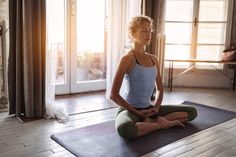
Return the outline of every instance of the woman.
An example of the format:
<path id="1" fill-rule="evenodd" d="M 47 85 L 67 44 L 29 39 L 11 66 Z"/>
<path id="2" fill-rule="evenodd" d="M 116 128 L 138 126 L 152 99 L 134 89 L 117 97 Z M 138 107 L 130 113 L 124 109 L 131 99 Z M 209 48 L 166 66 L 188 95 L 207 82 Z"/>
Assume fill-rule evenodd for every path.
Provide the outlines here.
<path id="1" fill-rule="evenodd" d="M 159 71 L 159 65 L 157 57 L 146 52 L 145 47 L 150 44 L 153 27 L 153 23 L 152 19 L 146 16 L 138 16 L 131 19 L 129 26 L 129 36 L 133 42 L 132 49 L 125 55 L 121 59 L 113 83 L 110 97 L 114 102 L 120 106 L 115 122 L 116 128 L 120 136 L 129 139 L 133 139 L 159 129 L 164 129 L 176 126 L 184 127 L 183 123 L 194 119 L 197 115 L 196 109 L 192 107 L 188 106 L 167 105 L 161 106 L 163 95 L 163 91 L 162 80 Z M 124 77 L 127 81 L 128 89 L 127 95 L 123 97 L 119 94 L 123 79 Z M 155 86 L 158 91 L 153 105 L 150 104 L 150 98 Z"/>

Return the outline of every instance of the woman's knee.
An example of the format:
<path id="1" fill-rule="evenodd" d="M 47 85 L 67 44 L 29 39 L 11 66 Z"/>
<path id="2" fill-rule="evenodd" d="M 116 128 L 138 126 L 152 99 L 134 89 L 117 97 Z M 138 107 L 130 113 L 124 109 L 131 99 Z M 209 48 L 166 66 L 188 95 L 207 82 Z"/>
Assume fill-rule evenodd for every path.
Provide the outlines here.
<path id="1" fill-rule="evenodd" d="M 190 121 L 194 120 L 197 116 L 197 111 L 194 107 L 190 107 L 187 113 L 188 113 L 188 120 Z"/>
<path id="2" fill-rule="evenodd" d="M 119 135 L 124 138 L 128 139 L 132 139 L 136 138 L 138 133 L 138 129 L 133 122 L 129 121 L 127 122 L 116 125 L 116 128 Z"/>

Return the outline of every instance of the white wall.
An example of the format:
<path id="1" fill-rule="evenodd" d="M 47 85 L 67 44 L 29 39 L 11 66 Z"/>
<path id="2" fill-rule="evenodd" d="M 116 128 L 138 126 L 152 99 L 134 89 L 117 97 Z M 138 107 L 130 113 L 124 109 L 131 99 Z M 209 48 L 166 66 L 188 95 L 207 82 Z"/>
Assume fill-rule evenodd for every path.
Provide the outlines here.
<path id="1" fill-rule="evenodd" d="M 224 73 L 228 75 L 226 76 L 217 70 L 211 69 L 213 70 L 204 70 L 200 69 L 202 70 L 196 70 L 190 71 L 178 77 L 173 80 L 173 87 L 195 87 L 214 88 L 229 88 L 229 90 L 232 86 L 232 81 L 227 77 L 228 76 L 231 78 L 233 78 L 233 70 L 231 69 L 227 69 L 223 70 Z M 164 81 L 164 85 L 167 86 L 168 80 L 168 69 L 165 69 Z M 175 76 L 182 72 L 184 70 L 176 69 L 174 71 L 174 76 Z"/>

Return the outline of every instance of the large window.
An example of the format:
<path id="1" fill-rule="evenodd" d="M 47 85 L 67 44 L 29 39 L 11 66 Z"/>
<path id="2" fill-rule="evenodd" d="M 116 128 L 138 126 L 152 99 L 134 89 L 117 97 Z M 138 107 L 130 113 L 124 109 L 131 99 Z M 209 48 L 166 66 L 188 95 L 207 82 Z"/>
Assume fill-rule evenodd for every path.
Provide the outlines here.
<path id="1" fill-rule="evenodd" d="M 228 18 L 228 7 L 231 1 L 229 0 L 167 0 L 166 3 L 165 31 L 166 36 L 165 55 L 165 59 L 190 59 L 213 60 L 220 60 L 222 52 L 225 47 L 227 30 Z M 179 67 L 188 67 L 190 63 L 178 63 Z"/>

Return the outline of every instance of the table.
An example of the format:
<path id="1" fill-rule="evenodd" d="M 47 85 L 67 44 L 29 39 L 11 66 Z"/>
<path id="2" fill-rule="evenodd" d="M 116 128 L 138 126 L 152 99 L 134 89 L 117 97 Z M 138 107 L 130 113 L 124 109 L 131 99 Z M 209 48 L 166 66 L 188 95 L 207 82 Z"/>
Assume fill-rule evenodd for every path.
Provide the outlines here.
<path id="1" fill-rule="evenodd" d="M 236 74 L 236 61 L 223 61 L 207 60 L 191 59 L 184 59 L 180 60 L 176 59 L 166 59 L 165 61 L 169 62 L 168 79 L 168 87 L 170 91 L 172 91 L 173 83 L 173 78 L 174 80 L 173 74 L 174 66 L 174 62 L 181 62 L 198 63 L 210 63 L 208 64 L 217 63 L 230 65 L 233 70 L 234 68 L 234 71 L 233 78 L 230 78 L 232 81 L 232 88 L 233 92 L 235 90 Z M 175 78 L 189 71 L 195 67 L 195 65 L 190 66 L 192 67 L 187 68 L 187 69 L 176 76 L 175 77 Z M 223 74 L 229 78 L 225 73 L 223 73 Z M 219 71 L 219 69 L 215 68 L 215 69 Z"/>

